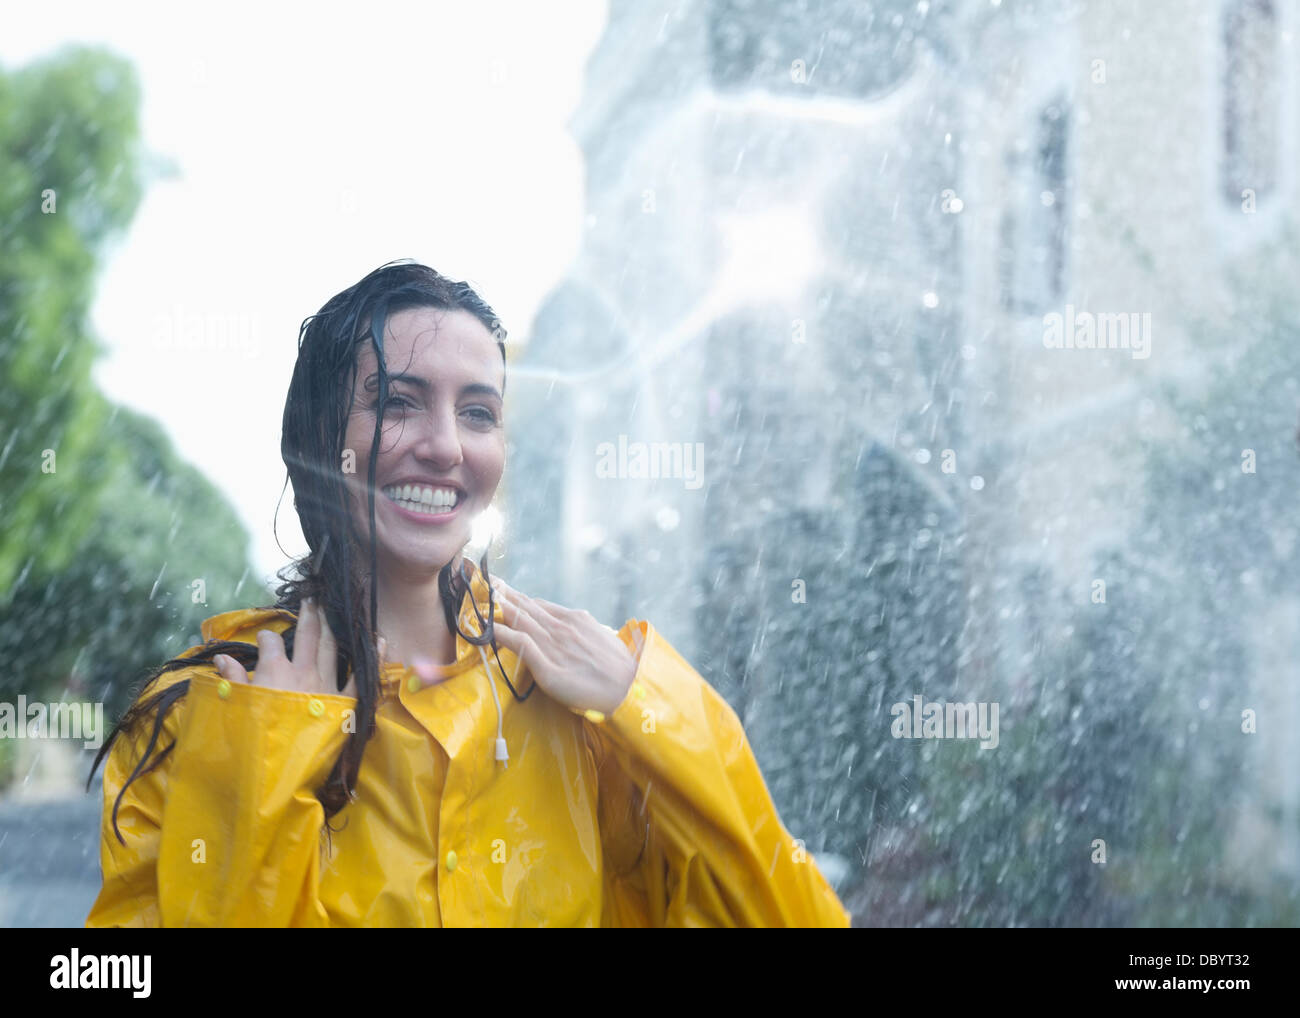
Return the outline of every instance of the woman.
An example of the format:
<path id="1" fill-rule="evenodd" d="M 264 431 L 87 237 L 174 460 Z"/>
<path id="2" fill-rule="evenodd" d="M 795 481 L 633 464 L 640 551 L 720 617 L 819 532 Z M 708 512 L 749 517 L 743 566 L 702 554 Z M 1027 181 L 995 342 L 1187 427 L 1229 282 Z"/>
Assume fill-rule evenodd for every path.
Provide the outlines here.
<path id="1" fill-rule="evenodd" d="M 228 611 L 203 623 L 204 644 L 163 665 L 105 743 L 94 765 L 106 756 L 101 856 L 104 881 L 87 926 L 849 925 L 849 917 L 810 858 L 782 827 L 736 715 L 648 622 L 629 620 L 617 634 L 588 615 L 519 592 L 461 558 L 473 518 L 490 505 L 504 468 L 505 336 L 493 312 L 471 289 L 416 263 L 392 263 L 371 273 L 304 322 L 283 420 L 282 449 L 309 553 L 282 573 L 275 608 Z"/>

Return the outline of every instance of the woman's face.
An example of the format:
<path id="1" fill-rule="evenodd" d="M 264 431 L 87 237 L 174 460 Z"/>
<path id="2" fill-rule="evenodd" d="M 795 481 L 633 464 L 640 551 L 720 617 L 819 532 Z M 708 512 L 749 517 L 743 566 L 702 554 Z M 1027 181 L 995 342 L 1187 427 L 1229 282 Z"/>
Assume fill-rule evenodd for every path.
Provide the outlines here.
<path id="1" fill-rule="evenodd" d="M 469 311 L 414 307 L 388 316 L 384 346 L 390 387 L 387 394 L 378 393 L 377 358 L 369 340 L 358 352 L 357 374 L 344 442 L 344 476 L 351 496 L 354 528 L 368 554 L 369 521 L 366 485 L 379 399 L 387 398 L 375 472 L 375 524 L 380 577 L 425 582 L 459 554 L 470 538 L 472 521 L 489 506 L 503 471 L 505 458 L 503 407 L 504 368 L 498 345 L 489 330 Z M 355 472 L 348 472 L 349 449 L 354 454 Z"/>

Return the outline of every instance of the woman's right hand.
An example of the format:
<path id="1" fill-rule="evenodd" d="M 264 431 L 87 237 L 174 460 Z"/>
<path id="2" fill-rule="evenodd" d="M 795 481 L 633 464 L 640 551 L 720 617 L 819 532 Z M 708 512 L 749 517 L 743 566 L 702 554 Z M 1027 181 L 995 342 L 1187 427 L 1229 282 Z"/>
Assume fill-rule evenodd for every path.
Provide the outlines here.
<path id="1" fill-rule="evenodd" d="M 255 675 L 257 685 L 295 691 L 340 695 L 337 686 L 337 644 L 323 614 L 311 598 L 303 602 L 296 633 L 294 660 L 289 659 L 281 635 L 271 630 L 260 630 L 257 634 L 259 654 Z M 222 677 L 232 682 L 251 682 L 248 673 L 237 661 L 227 655 L 219 654 L 212 659 Z M 350 678 L 341 695 L 356 697 L 355 679 Z M 386 641 L 381 637 L 378 644 L 381 666 L 386 652 Z"/>

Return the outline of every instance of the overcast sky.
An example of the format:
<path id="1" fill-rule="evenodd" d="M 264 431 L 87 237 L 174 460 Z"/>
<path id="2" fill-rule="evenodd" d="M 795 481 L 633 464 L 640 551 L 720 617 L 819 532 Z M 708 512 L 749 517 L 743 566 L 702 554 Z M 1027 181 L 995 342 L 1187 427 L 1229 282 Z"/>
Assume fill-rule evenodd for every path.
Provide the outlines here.
<path id="1" fill-rule="evenodd" d="M 582 92 L 584 65 L 606 21 L 603 0 L 565 0 L 562 19 L 551 5 L 500 0 L 403 3 L 370 1 L 362 5 L 228 2 L 205 6 L 87 2 L 7 5 L 0 17 L 0 60 L 7 71 L 71 42 L 103 44 L 134 62 L 143 88 L 142 131 L 147 152 L 174 164 L 179 176 L 151 185 L 125 240 L 109 255 L 93 311 L 93 326 L 107 349 L 94 374 L 108 397 L 159 418 L 181 454 L 223 489 L 252 533 L 254 560 L 267 579 L 287 561 L 272 535 L 272 516 L 286 475 L 279 454 L 280 422 L 301 319 L 385 260 L 410 256 L 474 285 L 501 316 L 513 342 L 525 340 L 537 306 L 577 252 L 584 213 L 582 159 L 565 126 Z M 278 518 L 280 541 L 290 555 L 305 550 L 288 492 Z"/>

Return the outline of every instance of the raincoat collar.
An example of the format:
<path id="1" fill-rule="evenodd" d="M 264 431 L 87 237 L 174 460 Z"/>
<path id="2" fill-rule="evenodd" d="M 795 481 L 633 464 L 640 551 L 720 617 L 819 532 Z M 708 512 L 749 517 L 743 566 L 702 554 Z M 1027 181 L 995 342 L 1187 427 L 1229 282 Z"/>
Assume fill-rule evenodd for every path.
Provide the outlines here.
<path id="1" fill-rule="evenodd" d="M 296 621 L 296 614 L 285 609 L 259 607 L 233 610 L 215 615 L 202 622 L 200 630 L 203 641 L 222 640 L 255 643 L 257 630 L 266 629 L 282 632 Z M 479 662 L 479 648 L 456 633 L 456 662 L 451 665 L 439 665 L 439 675 L 449 678 L 468 670 Z M 488 586 L 477 566 L 468 559 L 464 559 L 470 575 L 470 591 L 479 612 L 486 619 L 488 612 Z M 463 600 L 459 617 L 460 629 L 476 636 L 481 630 L 474 607 L 467 598 Z M 398 684 L 407 668 L 400 662 L 389 662 L 383 670 L 382 681 L 385 686 Z M 504 622 L 501 605 L 494 602 L 494 618 Z"/>

